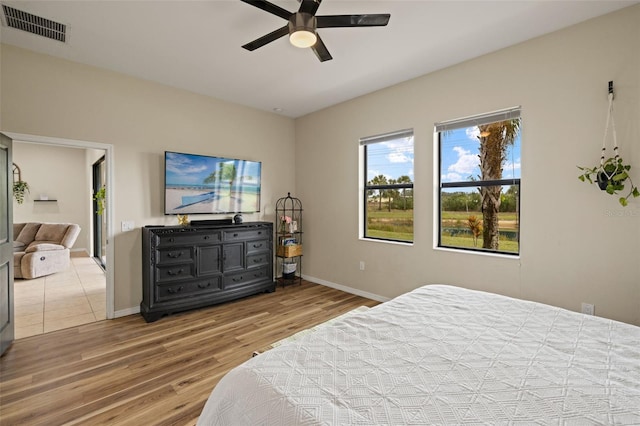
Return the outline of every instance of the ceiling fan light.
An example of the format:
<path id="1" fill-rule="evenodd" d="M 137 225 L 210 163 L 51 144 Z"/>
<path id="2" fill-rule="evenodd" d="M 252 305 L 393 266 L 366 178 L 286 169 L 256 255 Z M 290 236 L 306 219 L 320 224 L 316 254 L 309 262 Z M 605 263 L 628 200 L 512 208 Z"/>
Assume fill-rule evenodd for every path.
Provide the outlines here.
<path id="1" fill-rule="evenodd" d="M 315 33 L 311 31 L 307 30 L 299 30 L 290 34 L 290 41 L 293 46 L 300 48 L 305 48 L 313 46 L 317 41 L 317 37 Z"/>

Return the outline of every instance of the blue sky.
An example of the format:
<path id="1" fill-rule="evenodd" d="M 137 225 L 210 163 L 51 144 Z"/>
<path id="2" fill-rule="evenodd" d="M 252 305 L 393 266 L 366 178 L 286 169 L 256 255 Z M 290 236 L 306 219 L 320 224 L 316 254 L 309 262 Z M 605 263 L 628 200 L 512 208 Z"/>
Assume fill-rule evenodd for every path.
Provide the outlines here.
<path id="1" fill-rule="evenodd" d="M 480 175 L 478 152 L 479 147 L 478 136 L 479 132 L 477 127 L 470 127 L 450 131 L 442 134 L 442 155 L 441 178 L 442 182 L 467 181 L 469 176 L 476 178 Z M 521 154 L 520 156 L 521 138 L 519 134 L 513 145 L 507 149 L 507 159 L 503 167 L 503 178 L 520 178 Z"/>
<path id="2" fill-rule="evenodd" d="M 236 161 L 236 167 L 241 167 L 242 161 L 215 157 L 167 152 L 166 155 L 166 184 L 202 184 L 205 178 L 218 168 L 217 163 L 224 162 Z M 256 181 L 260 174 L 261 163 L 257 162 L 244 162 L 244 166 L 238 169 L 238 178 L 244 176 L 244 182 L 249 182 Z"/>
<path id="3" fill-rule="evenodd" d="M 476 178 L 480 174 L 478 153 L 479 145 L 477 136 L 479 132 L 477 127 L 470 127 L 450 131 L 442 135 L 442 182 L 466 181 L 470 175 Z M 413 138 L 402 138 L 391 141 L 367 145 L 367 160 L 368 180 L 381 174 L 390 179 L 396 179 L 402 175 L 407 175 L 414 181 L 414 161 Z M 506 161 L 503 167 L 503 178 L 520 178 L 521 158 L 520 154 L 521 138 L 519 134 L 513 146 L 508 148 Z"/>
<path id="4" fill-rule="evenodd" d="M 412 181 L 414 180 L 414 160 L 413 137 L 401 138 L 386 142 L 375 143 L 367 145 L 367 180 L 370 180 L 376 176 L 382 174 L 388 179 L 396 179 L 403 175 L 409 176 Z"/>

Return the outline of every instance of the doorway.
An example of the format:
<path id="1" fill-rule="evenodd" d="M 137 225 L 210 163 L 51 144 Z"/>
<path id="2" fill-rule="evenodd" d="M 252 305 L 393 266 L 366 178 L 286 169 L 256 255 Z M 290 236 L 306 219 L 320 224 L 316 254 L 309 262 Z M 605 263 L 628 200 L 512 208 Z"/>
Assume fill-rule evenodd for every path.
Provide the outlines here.
<path id="1" fill-rule="evenodd" d="M 106 182 L 106 174 L 105 157 L 103 156 L 93 164 L 92 169 L 93 205 L 92 215 L 93 221 L 93 258 L 103 270 L 106 269 L 106 217 L 104 213 L 104 204 L 99 201 L 99 197 L 95 194 L 105 194 Z"/>
<path id="2" fill-rule="evenodd" d="M 102 181 L 106 187 L 113 187 L 109 184 L 113 181 L 113 145 L 107 144 L 47 137 L 4 132 L 2 133 L 14 141 L 45 145 L 56 147 L 79 148 L 87 150 L 99 150 L 104 153 Z M 112 221 L 113 216 L 111 199 L 113 198 L 113 191 L 107 191 L 105 201 L 105 210 L 103 215 L 102 238 L 105 244 L 101 246 L 101 252 L 100 256 L 106 267 L 104 274 L 106 279 L 105 287 L 106 287 L 104 316 L 108 319 L 114 318 L 114 299 L 113 268 L 114 263 L 113 258 L 112 235 L 113 230 Z M 91 188 L 87 186 L 87 194 Z M 87 175 L 91 172 L 87 170 Z"/>

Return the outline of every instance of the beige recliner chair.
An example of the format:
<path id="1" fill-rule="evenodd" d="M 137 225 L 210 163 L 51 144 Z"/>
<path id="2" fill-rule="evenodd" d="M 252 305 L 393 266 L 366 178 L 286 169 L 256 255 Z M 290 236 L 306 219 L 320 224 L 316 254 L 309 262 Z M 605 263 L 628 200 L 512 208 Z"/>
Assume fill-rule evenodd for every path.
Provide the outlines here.
<path id="1" fill-rule="evenodd" d="M 80 233 L 80 225 L 74 224 L 42 223 L 31 222 L 27 223 L 17 223 L 13 225 L 14 239 L 14 278 L 32 279 L 62 271 L 68 268 L 70 263 L 70 249 Z"/>

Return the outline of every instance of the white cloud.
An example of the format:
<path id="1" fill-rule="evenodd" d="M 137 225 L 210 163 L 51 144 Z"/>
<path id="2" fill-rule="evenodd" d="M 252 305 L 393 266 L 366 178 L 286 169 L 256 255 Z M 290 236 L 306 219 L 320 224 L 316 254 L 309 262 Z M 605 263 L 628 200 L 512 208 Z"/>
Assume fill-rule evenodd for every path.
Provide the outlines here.
<path id="1" fill-rule="evenodd" d="M 471 154 L 471 152 L 461 147 L 457 146 L 452 148 L 458 154 L 458 160 L 453 164 L 449 166 L 447 170 L 450 172 L 455 172 L 465 176 L 472 174 L 475 169 L 479 166 L 479 159 L 477 154 Z"/>
<path id="2" fill-rule="evenodd" d="M 206 166 L 204 165 L 197 166 L 192 164 L 192 162 L 187 158 L 183 156 L 177 156 L 170 152 L 167 156 L 167 160 L 166 165 L 167 171 L 180 175 L 186 175 L 195 173 L 199 173 L 206 170 Z"/>
<path id="3" fill-rule="evenodd" d="M 468 138 L 475 142 L 478 142 L 478 138 L 480 133 L 479 129 L 476 125 L 472 127 L 466 128 L 465 132 Z"/>
<path id="4" fill-rule="evenodd" d="M 392 151 L 386 158 L 392 163 L 413 163 L 413 138 L 403 138 L 401 139 L 397 139 L 383 143 Z"/>
<path id="5" fill-rule="evenodd" d="M 462 178 L 462 176 L 456 173 L 448 173 L 442 175 L 441 178 L 442 181 L 460 181 Z"/>
<path id="6" fill-rule="evenodd" d="M 521 169 L 521 164 L 520 159 L 518 159 L 514 162 L 513 163 L 508 161 L 504 163 L 503 170 L 505 171 L 515 169 Z"/>
<path id="7" fill-rule="evenodd" d="M 390 163 L 406 163 L 408 162 L 413 163 L 413 158 L 410 157 L 400 152 L 391 152 L 387 157 Z"/>
<path id="8" fill-rule="evenodd" d="M 382 172 L 378 170 L 368 170 L 368 180 L 370 180 L 377 176 L 382 175 L 388 180 L 391 179 L 391 176 Z"/>
<path id="9" fill-rule="evenodd" d="M 514 163 L 508 161 L 504 163 L 503 170 L 503 177 L 508 178 L 512 178 L 516 176 L 515 170 L 519 170 L 521 169 L 521 165 L 520 158 L 519 158 L 513 162 Z"/>

